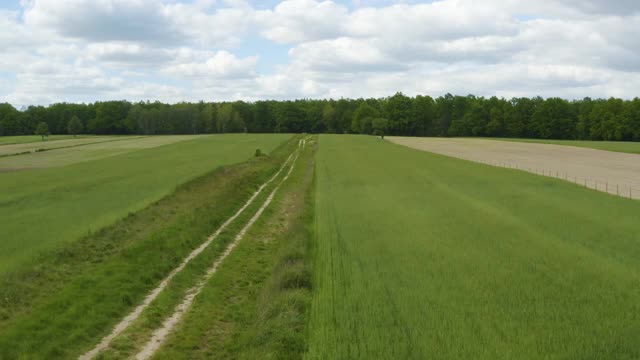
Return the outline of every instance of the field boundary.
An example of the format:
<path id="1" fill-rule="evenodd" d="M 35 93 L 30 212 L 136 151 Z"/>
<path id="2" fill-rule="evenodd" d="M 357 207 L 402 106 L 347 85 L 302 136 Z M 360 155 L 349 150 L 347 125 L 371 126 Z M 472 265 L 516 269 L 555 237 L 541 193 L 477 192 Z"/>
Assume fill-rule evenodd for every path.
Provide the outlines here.
<path id="1" fill-rule="evenodd" d="M 147 138 L 151 136 L 135 136 L 131 137 L 117 139 L 113 139 L 102 141 L 98 141 L 87 143 L 56 147 L 48 148 L 39 148 L 35 150 L 29 150 L 21 152 L 0 155 L 0 158 L 5 157 L 18 156 L 23 155 L 27 155 L 36 153 L 41 152 L 45 152 L 63 149 L 92 145 L 97 144 L 113 142 L 131 140 Z M 61 140 L 57 140 L 55 141 L 70 140 L 68 139 L 63 139 Z M 15 143 L 10 145 L 16 145 Z M 25 144 L 30 144 L 29 142 Z"/>
<path id="2" fill-rule="evenodd" d="M 487 165 L 523 171 L 542 176 L 555 178 L 576 184 L 586 188 L 629 199 L 640 199 L 640 154 L 616 152 L 585 147 L 566 145 L 482 139 L 454 138 L 456 139 L 397 137 L 387 137 L 389 142 L 413 149 Z"/>
<path id="3" fill-rule="evenodd" d="M 572 183 L 590 189 L 629 199 L 636 200 L 640 199 L 640 189 L 632 186 L 618 184 L 614 182 L 604 181 L 592 178 L 586 177 L 570 176 L 567 172 L 555 171 L 549 169 L 533 167 L 527 167 L 507 162 L 482 161 L 470 160 L 476 162 L 495 167 L 500 167 L 528 172 L 536 175 L 554 178 Z"/>
<path id="4" fill-rule="evenodd" d="M 93 358 L 108 347 L 111 341 L 127 329 L 158 296 L 167 286 L 173 277 L 182 271 L 188 263 L 207 248 L 224 230 L 229 225 L 238 217 L 242 214 L 247 207 L 251 205 L 256 198 L 285 168 L 287 164 L 291 161 L 293 154 L 291 154 L 273 176 L 260 186 L 241 208 L 233 215 L 224 222 L 213 234 L 209 236 L 205 242 L 191 252 L 182 262 L 178 267 L 173 270 L 161 281 L 159 285 L 148 294 L 140 305 L 137 307 L 119 323 L 115 326 L 111 333 L 102 339 L 101 342 L 89 351 L 79 357 L 80 360 L 87 360 Z"/>
<path id="5" fill-rule="evenodd" d="M 146 343 L 142 349 L 135 357 L 138 360 L 142 360 L 150 358 L 164 343 L 175 326 L 179 323 L 183 316 L 189 309 L 195 298 L 202 290 L 210 278 L 216 273 L 218 268 L 243 238 L 252 225 L 258 220 L 264 211 L 271 203 L 277 192 L 290 176 L 295 166 L 299 156 L 305 144 L 305 140 L 303 138 L 299 143 L 298 149 L 287 173 L 279 183 L 272 191 L 261 206 L 247 223 L 238 233 L 230 244 L 226 248 L 220 256 L 207 271 L 197 285 L 188 290 L 182 302 L 176 306 L 174 311 L 162 324 L 159 328 L 154 331 L 150 340 Z M 292 154 L 285 164 L 289 163 Z"/>

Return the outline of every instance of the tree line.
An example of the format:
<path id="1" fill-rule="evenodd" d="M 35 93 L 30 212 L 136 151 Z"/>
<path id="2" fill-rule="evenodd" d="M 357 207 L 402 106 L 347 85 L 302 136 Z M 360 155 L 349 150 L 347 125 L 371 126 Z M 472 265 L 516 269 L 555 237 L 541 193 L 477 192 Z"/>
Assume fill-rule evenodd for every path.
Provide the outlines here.
<path id="1" fill-rule="evenodd" d="M 627 100 L 617 99 L 586 99 L 569 101 L 561 98 L 505 98 L 447 95 L 435 98 L 423 96 L 410 97 L 397 93 L 390 97 L 375 99 L 358 99 L 274 101 L 164 104 L 159 102 L 146 102 L 110 101 L 87 104 L 58 103 L 48 106 L 31 106 L 18 112 L 11 104 L 0 104 L 0 135 L 21 135 L 34 134 L 40 125 L 39 133 L 64 134 L 186 134 L 243 132 L 262 133 L 284 132 L 381 134 L 411 136 L 468 136 L 563 139 L 640 141 L 640 99 Z"/>

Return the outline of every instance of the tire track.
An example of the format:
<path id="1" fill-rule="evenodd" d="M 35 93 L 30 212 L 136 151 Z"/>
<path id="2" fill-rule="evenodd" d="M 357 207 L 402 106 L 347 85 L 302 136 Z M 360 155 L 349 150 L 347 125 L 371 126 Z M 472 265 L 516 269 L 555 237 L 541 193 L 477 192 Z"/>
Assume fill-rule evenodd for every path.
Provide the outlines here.
<path id="1" fill-rule="evenodd" d="M 207 271 L 206 273 L 197 285 L 187 291 L 186 295 L 181 303 L 176 306 L 174 313 L 163 322 L 162 326 L 154 331 L 151 338 L 142 349 L 135 357 L 138 360 L 149 359 L 163 344 L 173 329 L 180 321 L 192 304 L 195 298 L 202 290 L 208 281 L 216 272 L 224 260 L 233 250 L 251 227 L 260 217 L 265 209 L 269 206 L 277 192 L 287 179 L 288 179 L 294 168 L 297 160 L 305 144 L 305 139 L 299 141 L 299 149 L 296 154 L 287 173 L 280 182 L 269 195 L 265 201 L 245 226 L 240 231 L 222 254 Z"/>
<path id="2" fill-rule="evenodd" d="M 269 184 L 275 180 L 291 161 L 294 154 L 291 154 L 274 175 L 259 187 L 256 191 L 238 211 L 224 222 L 213 234 L 209 236 L 205 242 L 195 249 L 184 259 L 180 265 L 173 270 L 162 280 L 160 284 L 147 295 L 141 304 L 137 307 L 116 325 L 109 335 L 105 336 L 94 348 L 80 356 L 78 360 L 88 360 L 93 358 L 108 347 L 112 340 L 118 336 L 136 320 L 141 314 L 158 296 L 166 287 L 174 276 L 181 272 L 190 261 L 206 249 L 236 218 L 242 214 L 247 207 L 251 205 L 256 198 Z"/>

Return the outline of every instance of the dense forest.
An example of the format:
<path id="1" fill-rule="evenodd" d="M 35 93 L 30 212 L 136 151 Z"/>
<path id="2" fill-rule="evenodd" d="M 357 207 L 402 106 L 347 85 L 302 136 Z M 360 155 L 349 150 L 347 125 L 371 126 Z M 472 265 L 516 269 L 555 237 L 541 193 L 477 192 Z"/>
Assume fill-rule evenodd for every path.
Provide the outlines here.
<path id="1" fill-rule="evenodd" d="M 349 133 L 402 135 L 411 136 L 468 136 L 640 141 L 640 99 L 627 100 L 615 99 L 589 99 L 570 101 L 558 98 L 515 98 L 511 99 L 445 95 L 434 99 L 429 96 L 409 97 L 399 93 L 390 97 L 378 99 L 309 100 L 206 103 L 180 103 L 172 105 L 155 102 L 131 103 L 127 101 L 111 101 L 88 104 L 57 103 L 46 107 L 34 105 L 19 111 L 9 104 L 0 104 L 0 135 L 16 135 L 33 134 L 43 122 L 52 134 L 76 133 L 99 134 L 178 134 L 244 132 L 266 132 Z"/>

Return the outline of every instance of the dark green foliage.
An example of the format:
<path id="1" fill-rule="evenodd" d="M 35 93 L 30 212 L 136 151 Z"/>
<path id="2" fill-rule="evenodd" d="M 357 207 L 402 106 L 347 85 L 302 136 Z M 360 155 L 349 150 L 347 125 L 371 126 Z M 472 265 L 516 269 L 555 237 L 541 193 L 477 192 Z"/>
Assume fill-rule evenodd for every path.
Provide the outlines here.
<path id="1" fill-rule="evenodd" d="M 44 141 L 45 137 L 49 136 L 50 134 L 49 128 L 47 124 L 43 122 L 42 122 L 40 123 L 39 123 L 35 131 L 35 135 L 41 136 L 43 141 Z"/>
<path id="2" fill-rule="evenodd" d="M 379 111 L 370 105 L 366 102 L 362 102 L 358 107 L 355 112 L 352 120 L 351 129 L 352 133 L 371 134 L 373 130 L 372 127 L 372 123 L 373 119 L 379 117 Z"/>
<path id="3" fill-rule="evenodd" d="M 377 136 L 384 136 L 387 130 L 388 126 L 388 120 L 383 118 L 376 118 L 372 120 L 372 122 L 373 134 Z"/>
<path id="4" fill-rule="evenodd" d="M 375 99 L 360 99 L 275 101 L 206 103 L 180 103 L 171 105 L 158 102 L 130 103 L 126 101 L 97 102 L 93 104 L 55 104 L 48 107 L 32 106 L 23 111 L 18 111 L 9 104 L 0 104 L 0 135 L 16 135 L 33 134 L 38 123 L 46 122 L 52 134 L 68 134 L 68 120 L 76 116 L 88 134 L 182 134 L 239 132 L 260 133 L 353 133 L 370 134 L 374 132 L 372 120 L 381 116 L 389 120 L 384 134 L 408 136 L 479 136 L 521 138 L 588 140 L 640 141 L 640 99 L 627 100 L 615 99 L 586 99 L 570 101 L 559 98 L 519 98 L 507 99 L 495 97 L 457 96 L 449 94 L 435 98 L 424 96 L 408 97 L 400 92 L 390 97 Z"/>
<path id="5" fill-rule="evenodd" d="M 74 115 L 69 122 L 67 126 L 67 132 L 75 137 L 75 136 L 83 131 L 84 127 L 81 121 L 78 117 Z"/>

